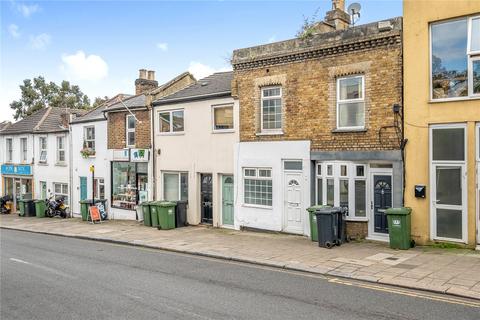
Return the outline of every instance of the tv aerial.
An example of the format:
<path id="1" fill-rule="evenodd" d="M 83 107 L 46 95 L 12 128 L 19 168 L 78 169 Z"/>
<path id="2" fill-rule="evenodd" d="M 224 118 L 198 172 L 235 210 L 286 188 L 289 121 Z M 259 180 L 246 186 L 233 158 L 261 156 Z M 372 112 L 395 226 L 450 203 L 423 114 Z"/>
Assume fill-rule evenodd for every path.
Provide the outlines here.
<path id="1" fill-rule="evenodd" d="M 354 26 L 356 22 L 360 19 L 360 15 L 361 5 L 358 3 L 353 3 L 349 5 L 347 9 L 348 14 L 351 16 L 351 22 L 353 26 Z"/>

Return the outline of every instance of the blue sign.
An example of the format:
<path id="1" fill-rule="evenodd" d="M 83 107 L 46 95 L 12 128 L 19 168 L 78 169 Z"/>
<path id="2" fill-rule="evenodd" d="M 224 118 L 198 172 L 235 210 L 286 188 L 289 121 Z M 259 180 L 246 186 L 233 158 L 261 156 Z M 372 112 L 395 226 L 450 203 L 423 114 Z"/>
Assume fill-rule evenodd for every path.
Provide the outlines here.
<path id="1" fill-rule="evenodd" d="M 7 165 L 5 164 L 1 166 L 1 174 L 12 175 L 32 175 L 31 165 Z"/>

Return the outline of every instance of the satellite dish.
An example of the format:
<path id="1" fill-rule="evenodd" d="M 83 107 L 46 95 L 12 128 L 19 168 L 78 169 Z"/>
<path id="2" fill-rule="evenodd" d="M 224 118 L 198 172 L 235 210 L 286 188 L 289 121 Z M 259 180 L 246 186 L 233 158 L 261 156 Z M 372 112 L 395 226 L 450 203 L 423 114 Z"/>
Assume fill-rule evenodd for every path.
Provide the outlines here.
<path id="1" fill-rule="evenodd" d="M 354 26 L 355 24 L 355 22 L 360 18 L 360 14 L 361 6 L 359 3 L 353 3 L 349 5 L 347 9 L 348 14 L 351 16 L 351 21 Z"/>

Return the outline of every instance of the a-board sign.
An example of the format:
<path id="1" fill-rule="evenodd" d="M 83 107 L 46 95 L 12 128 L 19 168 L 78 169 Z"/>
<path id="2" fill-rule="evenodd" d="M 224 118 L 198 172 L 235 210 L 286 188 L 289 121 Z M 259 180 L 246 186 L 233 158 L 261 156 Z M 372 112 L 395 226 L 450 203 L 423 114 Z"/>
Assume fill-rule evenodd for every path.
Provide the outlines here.
<path id="1" fill-rule="evenodd" d="M 90 210 L 90 215 L 92 223 L 95 223 L 97 221 L 101 222 L 101 217 L 100 212 L 97 206 L 91 206 L 89 210 Z"/>

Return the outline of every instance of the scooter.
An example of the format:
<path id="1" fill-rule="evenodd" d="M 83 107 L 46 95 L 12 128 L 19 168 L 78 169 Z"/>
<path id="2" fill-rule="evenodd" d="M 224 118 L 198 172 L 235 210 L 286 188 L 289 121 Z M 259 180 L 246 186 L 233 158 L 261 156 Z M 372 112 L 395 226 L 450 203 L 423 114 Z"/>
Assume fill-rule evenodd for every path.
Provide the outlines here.
<path id="1" fill-rule="evenodd" d="M 9 207 L 6 206 L 7 202 L 12 201 L 12 196 L 8 195 L 6 195 L 0 198 L 0 214 L 10 214 L 11 211 Z"/>
<path id="2" fill-rule="evenodd" d="M 55 196 L 53 195 L 49 197 L 51 198 L 46 199 L 46 216 L 51 218 L 56 216 L 60 216 L 62 218 L 66 218 L 67 216 L 67 207 L 64 203 L 65 199 L 64 196 Z"/>

